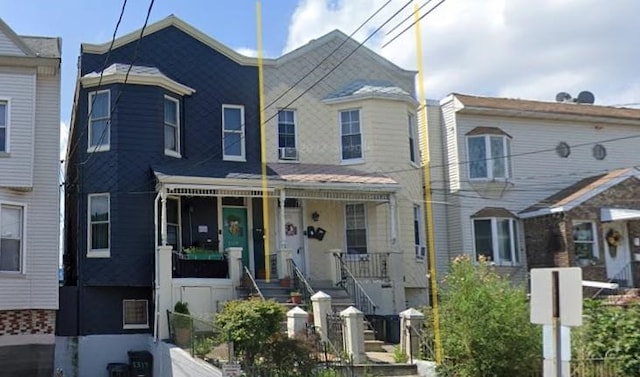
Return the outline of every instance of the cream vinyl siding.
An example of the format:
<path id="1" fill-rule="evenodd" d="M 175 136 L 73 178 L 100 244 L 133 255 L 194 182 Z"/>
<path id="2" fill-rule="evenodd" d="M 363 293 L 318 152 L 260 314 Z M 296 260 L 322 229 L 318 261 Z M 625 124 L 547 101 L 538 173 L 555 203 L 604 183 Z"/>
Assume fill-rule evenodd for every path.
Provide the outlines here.
<path id="1" fill-rule="evenodd" d="M 5 31 L 0 30 L 0 55 L 16 55 L 23 56 L 26 54 L 3 32 Z"/>
<path id="2" fill-rule="evenodd" d="M 35 98 L 36 94 L 36 78 L 35 69 L 0 68 L 0 98 L 8 101 L 8 111 L 7 138 L 8 156 L 0 156 L 0 187 L 9 187 L 25 189 L 33 188 L 34 163 L 33 158 Z"/>
<path id="3" fill-rule="evenodd" d="M 34 158 L 33 179 L 33 191 L 20 193 L 14 190 L 0 189 L 0 200 L 26 204 L 25 254 L 26 260 L 24 275 L 17 277 L 0 274 L 0 310 L 36 308 L 37 309 L 58 309 L 58 278 L 57 274 L 59 247 L 59 212 L 58 179 L 59 175 L 60 85 L 60 76 L 37 76 L 37 82 L 35 112 L 35 137 L 28 143 L 35 142 L 29 153 Z"/>

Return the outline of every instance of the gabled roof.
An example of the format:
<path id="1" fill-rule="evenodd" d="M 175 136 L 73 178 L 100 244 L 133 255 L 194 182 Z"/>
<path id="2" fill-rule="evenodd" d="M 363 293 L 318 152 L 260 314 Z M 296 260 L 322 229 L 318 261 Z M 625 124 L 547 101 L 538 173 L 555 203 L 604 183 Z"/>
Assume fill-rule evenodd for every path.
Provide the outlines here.
<path id="1" fill-rule="evenodd" d="M 215 50 L 242 65 L 257 65 L 257 59 L 244 56 L 190 25 L 173 14 L 157 22 L 148 25 L 144 31 L 143 37 L 173 26 L 177 28 Z M 85 43 L 81 44 L 81 53 L 105 54 L 111 46 L 111 41 L 101 44 L 91 44 Z M 141 29 L 139 29 L 120 37 L 116 38 L 113 44 L 114 49 L 135 41 L 140 38 Z"/>
<path id="2" fill-rule="evenodd" d="M 61 58 L 61 39 L 56 37 L 25 36 L 20 36 L 24 42 L 36 55 L 40 57 L 53 58 Z"/>
<path id="3" fill-rule="evenodd" d="M 634 177 L 640 180 L 640 170 L 637 168 L 625 168 L 616 170 L 606 173 L 585 178 L 544 199 L 519 213 L 521 218 L 527 218 L 540 216 L 555 213 L 569 211 L 590 199 L 612 187 L 630 178 Z"/>
<path id="4" fill-rule="evenodd" d="M 36 56 L 35 52 L 30 49 L 20 36 L 18 36 L 0 17 L 0 32 L 4 34 L 18 49 L 20 49 L 25 56 Z"/>
<path id="5" fill-rule="evenodd" d="M 329 103 L 335 103 L 339 102 L 363 99 L 376 98 L 397 100 L 406 101 L 417 104 L 416 100 L 406 91 L 390 82 L 385 81 L 361 80 L 357 80 L 350 83 L 324 98 L 322 102 Z"/>
<path id="6" fill-rule="evenodd" d="M 128 64 L 115 63 L 100 72 L 92 72 L 85 75 L 80 79 L 84 87 L 88 87 L 118 83 L 124 83 L 126 78 L 128 84 L 147 85 L 159 86 L 178 94 L 183 95 L 192 95 L 196 90 L 171 79 L 155 67 L 130 65 Z"/>
<path id="7" fill-rule="evenodd" d="M 640 109 L 584 104 L 539 101 L 507 98 L 484 97 L 453 93 L 445 101 L 454 98 L 458 101 L 460 106 L 456 111 L 462 113 L 495 115 L 514 116 L 525 118 L 537 118 L 574 119 L 578 117 L 589 118 L 603 122 L 617 122 L 640 123 Z"/>

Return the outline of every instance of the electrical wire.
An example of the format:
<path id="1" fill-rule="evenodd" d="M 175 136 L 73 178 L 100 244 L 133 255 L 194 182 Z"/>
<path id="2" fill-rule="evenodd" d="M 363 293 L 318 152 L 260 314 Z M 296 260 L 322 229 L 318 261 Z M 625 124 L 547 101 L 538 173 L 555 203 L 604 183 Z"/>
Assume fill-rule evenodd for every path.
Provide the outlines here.
<path id="1" fill-rule="evenodd" d="M 447 0 L 442 0 L 438 3 L 418 19 L 401 31 L 401 32 L 381 46 L 382 49 L 394 41 L 403 34 L 410 29 L 420 21 L 436 9 Z"/>

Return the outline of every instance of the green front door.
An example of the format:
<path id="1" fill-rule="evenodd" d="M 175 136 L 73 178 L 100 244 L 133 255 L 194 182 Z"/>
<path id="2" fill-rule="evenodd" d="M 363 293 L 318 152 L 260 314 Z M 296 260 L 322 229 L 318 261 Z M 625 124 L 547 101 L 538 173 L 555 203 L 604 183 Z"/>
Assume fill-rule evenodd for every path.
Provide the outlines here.
<path id="1" fill-rule="evenodd" d="M 223 245 L 224 249 L 231 247 L 241 247 L 243 264 L 248 267 L 249 263 L 248 236 L 249 230 L 247 220 L 247 213 L 246 208 L 234 207 L 223 207 L 222 214 L 223 212 Z"/>

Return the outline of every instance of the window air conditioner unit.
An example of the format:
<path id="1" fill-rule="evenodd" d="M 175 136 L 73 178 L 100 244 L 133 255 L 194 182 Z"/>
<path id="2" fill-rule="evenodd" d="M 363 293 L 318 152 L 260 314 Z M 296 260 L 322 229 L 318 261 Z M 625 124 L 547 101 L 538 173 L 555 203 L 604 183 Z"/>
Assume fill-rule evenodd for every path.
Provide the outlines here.
<path id="1" fill-rule="evenodd" d="M 283 147 L 279 148 L 279 158 L 282 160 L 297 160 L 298 158 L 297 148 L 287 147 Z"/>

